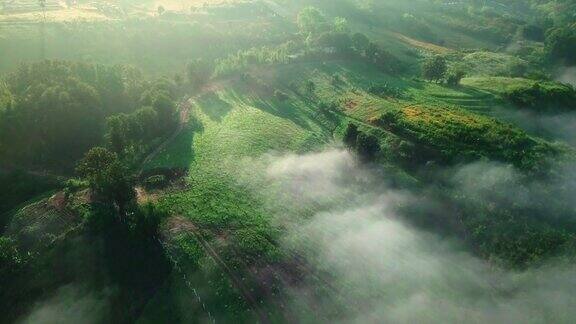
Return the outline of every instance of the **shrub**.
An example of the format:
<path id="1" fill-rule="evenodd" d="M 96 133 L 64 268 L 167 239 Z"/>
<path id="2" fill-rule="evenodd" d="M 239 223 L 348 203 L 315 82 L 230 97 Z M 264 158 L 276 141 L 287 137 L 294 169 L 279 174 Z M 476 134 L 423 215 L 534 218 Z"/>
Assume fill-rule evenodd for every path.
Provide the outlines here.
<path id="1" fill-rule="evenodd" d="M 402 97 L 403 93 L 404 92 L 400 89 L 392 86 L 387 83 L 384 83 L 380 84 L 375 84 L 371 85 L 368 89 L 368 92 L 374 95 L 381 97 L 389 97 L 398 98 Z"/>
<path id="2" fill-rule="evenodd" d="M 448 73 L 446 77 L 446 83 L 451 86 L 455 86 L 459 85 L 461 80 L 465 77 L 465 72 L 461 70 L 453 70 Z"/>
<path id="3" fill-rule="evenodd" d="M 570 110 L 574 108 L 576 100 L 576 92 L 571 86 L 552 82 L 535 82 L 532 86 L 518 87 L 504 93 L 504 97 L 521 108 L 536 109 L 543 112 L 547 111 L 562 110 Z"/>
<path id="4" fill-rule="evenodd" d="M 444 76 L 447 70 L 447 63 L 444 57 L 440 56 L 435 56 L 426 60 L 423 65 L 422 70 L 422 74 L 424 78 L 433 81 L 437 82 L 444 78 Z"/>

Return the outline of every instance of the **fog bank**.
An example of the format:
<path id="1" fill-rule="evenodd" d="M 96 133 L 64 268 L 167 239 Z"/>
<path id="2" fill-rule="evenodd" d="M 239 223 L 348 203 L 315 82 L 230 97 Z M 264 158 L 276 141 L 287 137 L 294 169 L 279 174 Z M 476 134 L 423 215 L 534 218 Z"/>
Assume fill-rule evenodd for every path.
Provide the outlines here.
<path id="1" fill-rule="evenodd" d="M 296 220 L 291 212 L 278 213 L 277 219 L 284 224 L 288 223 L 292 225 L 283 239 L 284 246 L 307 256 L 310 263 L 321 273 L 330 273 L 323 285 L 330 285 L 328 297 L 318 297 L 318 281 L 311 280 L 307 285 L 294 287 L 291 293 L 294 309 L 311 306 L 322 320 L 358 323 L 456 323 L 461 322 L 484 323 L 488 322 L 501 323 L 569 323 L 576 320 L 576 297 L 573 293 L 576 288 L 576 269 L 551 265 L 522 272 L 516 272 L 499 269 L 465 251 L 458 243 L 444 239 L 433 233 L 415 228 L 405 221 L 400 207 L 412 204 L 418 198 L 411 193 L 392 189 L 373 171 L 362 166 L 346 151 L 334 148 L 323 152 L 299 156 L 291 155 L 268 158 L 266 177 L 285 191 L 282 199 L 288 199 L 297 210 L 312 208 L 311 216 Z M 494 186 L 506 186 L 516 181 L 515 171 L 505 166 L 487 164 L 466 166 L 455 171 L 454 181 L 471 194 L 488 191 Z M 430 209 L 431 215 L 443 212 Z M 525 196 L 524 203 L 529 203 L 529 196 Z M 330 206 L 327 201 L 336 202 Z"/>

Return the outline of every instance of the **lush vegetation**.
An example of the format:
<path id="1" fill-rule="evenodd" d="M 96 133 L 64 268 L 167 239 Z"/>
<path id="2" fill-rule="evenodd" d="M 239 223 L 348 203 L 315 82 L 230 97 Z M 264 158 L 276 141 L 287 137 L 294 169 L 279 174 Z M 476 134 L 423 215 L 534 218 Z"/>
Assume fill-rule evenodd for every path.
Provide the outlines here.
<path id="1" fill-rule="evenodd" d="M 173 103 L 174 89 L 170 84 L 145 82 L 138 70 L 120 66 L 111 67 L 99 65 L 58 61 L 46 61 L 29 65 L 23 65 L 15 72 L 6 78 L 12 103 L 0 112 L 0 163 L 35 168 L 45 168 L 62 172 L 70 170 L 73 165 L 90 147 L 103 142 L 105 132 L 109 133 L 108 137 L 115 150 L 122 151 L 136 140 L 144 132 L 149 136 L 141 140 L 151 140 L 163 134 L 174 125 L 175 108 Z M 130 132 L 131 139 L 125 134 L 119 134 L 120 127 L 123 132 Z M 149 106 L 153 109 L 139 108 Z"/>
<path id="2" fill-rule="evenodd" d="M 0 17 L 0 72 L 0 276 L 1 322 L 33 321 L 39 308 L 66 294 L 106 301 L 93 322 L 363 322 L 367 308 L 406 293 L 411 301 L 410 282 L 380 283 L 413 257 L 432 270 L 441 269 L 441 280 L 430 280 L 415 268 L 419 291 L 431 290 L 444 302 L 453 291 L 469 290 L 471 303 L 490 305 L 525 292 L 517 283 L 483 284 L 484 278 L 512 277 L 558 263 L 571 269 L 576 255 L 576 227 L 573 197 L 575 150 L 559 136 L 542 137 L 521 121 L 551 122 L 570 137 L 569 118 L 573 112 L 576 95 L 573 86 L 554 81 L 558 73 L 575 62 L 575 3 L 565 0 L 463 1 L 367 1 L 355 0 L 233 1 L 223 4 L 167 1 L 67 2 L 67 8 L 50 1 L 43 3 L 47 18 L 38 21 L 43 7 L 19 7 L 21 2 L 6 4 Z M 419 243 L 398 249 L 407 256 L 394 266 L 381 268 L 381 259 L 395 258 L 395 240 Z M 442 266 L 445 253 L 453 266 L 467 273 L 454 282 Z M 370 224 L 360 235 L 345 235 L 363 224 Z M 359 254 L 363 270 L 352 263 Z M 452 253 L 452 244 L 463 250 Z M 384 258 L 374 251 L 390 253 Z"/>

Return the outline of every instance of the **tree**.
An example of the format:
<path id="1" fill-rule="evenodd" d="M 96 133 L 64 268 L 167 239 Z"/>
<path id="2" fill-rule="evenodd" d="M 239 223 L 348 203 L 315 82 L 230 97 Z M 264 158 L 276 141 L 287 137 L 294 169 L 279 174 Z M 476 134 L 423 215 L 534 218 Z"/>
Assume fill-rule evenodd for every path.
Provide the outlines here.
<path id="1" fill-rule="evenodd" d="M 317 9 L 313 7 L 305 7 L 298 15 L 297 20 L 297 24 L 299 28 L 302 33 L 311 34 L 316 34 L 325 31 L 330 27 L 324 15 Z"/>
<path id="2" fill-rule="evenodd" d="M 157 10 L 158 15 L 163 15 L 161 14 L 165 13 L 165 8 L 163 6 L 159 6 L 158 5 Z"/>
<path id="3" fill-rule="evenodd" d="M 564 28 L 554 28 L 547 32 L 545 44 L 548 55 L 552 60 L 564 60 L 568 64 L 572 64 L 576 63 L 576 51 L 573 50 L 576 48 L 576 27 L 568 27 Z"/>
<path id="4" fill-rule="evenodd" d="M 157 95 L 152 104 L 153 108 L 157 113 L 158 119 L 158 123 L 162 132 L 168 131 L 170 129 L 175 125 L 177 121 L 176 110 L 176 106 L 172 99 L 167 96 L 167 95 L 161 94 Z"/>
<path id="5" fill-rule="evenodd" d="M 127 145 L 128 140 L 127 135 L 129 126 L 127 122 L 128 117 L 123 114 L 119 114 L 107 118 L 107 131 L 105 136 L 109 143 L 113 151 L 117 154 L 123 154 Z"/>
<path id="6" fill-rule="evenodd" d="M 357 140 L 359 133 L 357 125 L 350 123 L 348 125 L 344 134 L 343 141 L 346 146 L 350 148 L 354 148 L 356 145 Z"/>
<path id="7" fill-rule="evenodd" d="M 451 86 L 455 86 L 459 85 L 461 80 L 465 77 L 466 73 L 463 70 L 459 69 L 455 69 L 447 73 L 446 80 L 447 84 Z"/>
<path id="8" fill-rule="evenodd" d="M 437 55 L 426 60 L 423 65 L 422 72 L 424 78 L 433 81 L 437 82 L 443 79 L 447 71 L 447 63 L 444 57 Z"/>
<path id="9" fill-rule="evenodd" d="M 358 126 L 354 124 L 350 123 L 347 127 L 343 137 L 343 141 L 346 146 L 351 150 L 357 153 L 362 160 L 367 162 L 372 161 L 376 158 L 376 156 L 380 151 L 380 145 L 378 139 L 374 136 L 365 133 L 358 130 Z"/>
<path id="10" fill-rule="evenodd" d="M 333 31 L 337 33 L 348 33 L 350 30 L 348 22 L 345 18 L 340 17 L 336 17 L 335 19 L 334 17 L 333 27 Z"/>
<path id="11" fill-rule="evenodd" d="M 136 197 L 132 180 L 128 172 L 118 159 L 116 154 L 107 150 L 106 148 L 96 147 L 90 150 L 79 163 L 77 167 L 77 172 L 88 181 L 92 190 L 103 202 L 115 205 L 118 209 L 120 216 L 125 216 L 128 205 L 134 201 Z"/>
<path id="12" fill-rule="evenodd" d="M 361 159 L 365 161 L 373 161 L 376 157 L 380 150 L 380 146 L 377 138 L 371 135 L 364 133 L 359 133 L 356 143 L 356 150 Z"/>
<path id="13" fill-rule="evenodd" d="M 368 47 L 370 43 L 370 41 L 367 36 L 361 33 L 355 33 L 352 37 L 352 42 L 354 47 L 358 52 L 365 53 L 365 52 Z"/>

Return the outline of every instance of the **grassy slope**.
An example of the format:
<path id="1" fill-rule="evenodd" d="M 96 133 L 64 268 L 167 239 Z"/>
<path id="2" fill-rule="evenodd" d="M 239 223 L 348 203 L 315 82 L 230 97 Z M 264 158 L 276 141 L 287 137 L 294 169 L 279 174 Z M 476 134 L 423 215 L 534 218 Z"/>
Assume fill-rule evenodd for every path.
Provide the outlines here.
<path id="1" fill-rule="evenodd" d="M 389 76 L 363 64 L 344 62 L 332 62 L 327 64 L 310 63 L 273 68 L 274 73 L 256 74 L 269 88 L 259 83 L 239 82 L 227 89 L 203 96 L 194 105 L 194 116 L 201 121 L 202 129 L 187 128 L 163 153 L 149 163 L 148 168 L 163 167 L 189 167 L 188 190 L 170 194 L 161 200 L 175 214 L 184 215 L 199 228 L 203 236 L 215 246 L 234 270 L 245 275 L 250 280 L 245 265 L 273 263 L 286 257 L 287 251 L 277 250 L 276 239 L 279 228 L 271 224 L 270 213 L 250 189 L 238 182 L 237 172 L 246 165 L 247 158 L 257 158 L 270 151 L 291 152 L 306 152 L 320 147 L 331 140 L 334 133 L 340 133 L 347 119 L 361 124 L 363 129 L 368 130 L 379 136 L 384 146 L 388 140 L 403 136 L 374 126 L 374 119 L 389 111 L 401 111 L 414 132 L 427 136 L 436 128 L 452 136 L 451 130 L 441 126 L 447 122 L 481 129 L 501 129 L 501 125 L 488 118 L 480 117 L 476 113 L 491 115 L 502 104 L 496 93 L 500 86 L 526 81 L 497 79 L 500 83 L 488 78 L 466 79 L 462 88 L 455 88 Z M 207 316 L 206 311 L 195 301 L 191 288 L 197 289 L 211 314 L 223 314 L 218 320 L 235 320 L 254 321 L 255 315 L 221 268 L 204 252 L 197 239 L 191 235 L 179 235 L 171 244 L 171 254 L 182 263 L 191 286 L 183 279 L 182 274 L 175 274 L 150 303 L 142 317 L 142 322 L 156 322 L 160 319 L 189 320 Z M 407 62 L 415 63 L 418 59 L 405 52 L 414 46 L 410 39 L 400 38 L 389 31 L 365 31 Z M 404 90 L 404 98 L 379 98 L 363 92 L 370 84 L 384 82 Z M 342 112 L 337 114 L 323 114 L 313 101 L 341 99 Z M 449 47 L 472 40 L 466 36 L 459 36 L 439 29 L 435 33 L 447 35 Z M 314 95 L 304 94 L 302 81 L 313 79 L 318 86 Z M 459 137 L 444 136 L 432 144 L 448 145 L 459 142 Z M 289 95 L 287 100 L 281 100 L 271 95 L 276 88 Z M 332 84 L 333 74 L 339 74 L 345 82 L 338 84 Z M 468 45 L 479 47 L 489 47 L 479 42 Z M 290 83 L 299 79 L 296 89 Z M 425 49 L 426 42 L 421 42 L 421 49 Z M 265 305 L 270 311 L 274 305 Z M 297 211 L 306 214 L 313 211 Z M 182 308 L 191 310 L 182 313 Z"/>
<path id="2" fill-rule="evenodd" d="M 237 173 L 247 158 L 260 156 L 272 150 L 285 152 L 307 151 L 329 140 L 331 135 L 309 117 L 313 113 L 307 105 L 294 96 L 284 101 L 260 95 L 263 89 L 248 87 L 239 82 L 228 89 L 205 95 L 195 102 L 193 115 L 202 125 L 201 130 L 183 132 L 172 146 L 150 163 L 149 167 L 182 167 L 187 160 L 190 171 L 188 178 L 190 189 L 166 197 L 163 203 L 171 209 L 173 213 L 184 215 L 194 223 L 208 240 L 214 243 L 228 265 L 240 272 L 244 262 L 253 263 L 261 259 L 271 262 L 279 257 L 273 242 L 276 233 L 269 223 L 269 215 L 248 189 L 237 182 Z M 253 316 L 227 278 L 214 265 L 201 271 L 208 277 L 216 276 L 219 280 L 213 280 L 205 291 L 208 300 L 216 300 L 207 307 L 222 304 L 222 299 L 227 300 L 229 309 L 211 309 L 213 314 L 233 313 L 240 318 L 249 318 Z M 199 249 L 197 240 L 192 236 L 182 236 L 178 242 L 184 249 L 200 250 L 199 263 L 212 263 L 211 258 Z M 209 296 L 215 292 L 220 292 L 221 296 Z"/>
<path id="3" fill-rule="evenodd" d="M 489 107 L 500 102 L 490 93 L 471 86 L 456 88 L 389 76 L 361 63 L 334 61 L 325 63 L 305 63 L 271 68 L 265 73 L 254 72 L 249 80 L 240 80 L 224 90 L 204 95 L 195 102 L 193 115 L 203 126 L 183 133 L 146 167 L 180 167 L 189 166 L 188 189 L 170 194 L 161 200 L 174 214 L 184 215 L 198 227 L 205 238 L 215 244 L 227 263 L 240 273 L 250 278 L 247 266 L 273 264 L 288 257 L 290 252 L 278 248 L 276 241 L 281 228 L 271 223 L 272 211 L 238 177 L 253 160 L 271 151 L 282 152 L 306 152 L 322 146 L 331 140 L 333 135 L 340 133 L 347 121 L 353 121 L 379 137 L 384 148 L 391 141 L 402 139 L 412 141 L 403 134 L 375 126 L 374 120 L 387 112 L 400 112 L 404 117 L 405 127 L 414 133 L 432 140 L 422 144 L 441 150 L 451 148 L 461 152 L 478 149 L 453 129 L 463 128 L 477 135 L 487 148 L 485 154 L 495 151 L 509 150 L 503 139 L 511 134 L 529 142 L 538 142 L 513 127 L 455 106 L 457 104 L 469 104 L 469 110 L 481 103 Z M 238 297 L 234 312 L 240 317 L 251 316 L 249 308 L 240 302 L 240 297 L 233 287 L 219 272 L 219 280 L 211 281 L 208 291 L 225 291 L 224 295 Z M 405 94 L 400 98 L 379 98 L 363 91 L 372 83 L 387 83 L 402 90 Z M 209 263 L 209 258 L 202 250 L 193 236 L 184 236 L 176 245 L 176 250 L 192 248 L 200 254 L 193 256 L 194 262 Z M 335 113 L 322 113 L 314 102 L 337 100 L 342 111 Z M 304 85 L 305 80 L 313 80 L 316 85 L 314 94 L 306 93 Z M 314 210 L 306 209 L 294 212 L 295 217 L 304 217 Z M 281 100 L 271 95 L 277 89 L 287 95 L 287 99 Z M 204 268 L 204 274 L 209 276 L 214 267 Z M 210 296 L 211 300 L 218 301 L 219 296 Z M 336 73 L 341 81 L 333 82 Z M 269 311 L 275 306 L 267 305 Z"/>

